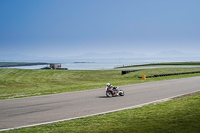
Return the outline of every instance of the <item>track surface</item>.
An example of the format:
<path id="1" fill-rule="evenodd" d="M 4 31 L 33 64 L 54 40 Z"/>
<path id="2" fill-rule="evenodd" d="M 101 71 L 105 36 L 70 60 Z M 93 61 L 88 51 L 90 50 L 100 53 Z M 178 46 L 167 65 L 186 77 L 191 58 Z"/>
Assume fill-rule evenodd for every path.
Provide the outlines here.
<path id="1" fill-rule="evenodd" d="M 119 88 L 125 91 L 125 96 L 121 97 L 117 97 L 107 98 L 105 95 L 105 88 L 84 91 L 67 93 L 49 95 L 15 99 L 5 100 L 0 100 L 0 130 L 19 127 L 23 126 L 60 120 L 67 119 L 105 112 L 138 105 L 166 98 L 189 93 L 200 90 L 200 77 L 191 77 L 193 78 L 188 78 L 162 81 L 146 83 L 131 85 L 122 86 Z"/>

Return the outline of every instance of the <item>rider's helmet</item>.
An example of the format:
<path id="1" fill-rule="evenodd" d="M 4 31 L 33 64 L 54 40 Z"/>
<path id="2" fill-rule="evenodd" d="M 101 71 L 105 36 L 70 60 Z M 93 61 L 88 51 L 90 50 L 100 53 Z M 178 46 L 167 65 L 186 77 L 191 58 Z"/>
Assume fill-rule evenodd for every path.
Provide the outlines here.
<path id="1" fill-rule="evenodd" d="M 106 87 L 110 86 L 110 83 L 105 84 L 108 86 Z"/>

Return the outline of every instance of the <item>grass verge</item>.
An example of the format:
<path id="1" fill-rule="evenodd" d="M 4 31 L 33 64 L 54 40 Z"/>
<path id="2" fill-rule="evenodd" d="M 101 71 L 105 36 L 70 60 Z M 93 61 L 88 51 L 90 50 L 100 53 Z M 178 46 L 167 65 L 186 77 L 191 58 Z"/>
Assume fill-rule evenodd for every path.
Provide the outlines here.
<path id="1" fill-rule="evenodd" d="M 51 124 L 32 127 L 13 130 L 3 132 L 8 133 L 6 132 L 13 133 L 32 132 L 36 133 L 38 132 L 47 133 L 59 133 L 63 132 L 76 133 L 102 133 L 107 132 L 111 133 L 113 132 L 122 133 L 127 132 L 125 133 L 131 132 L 130 133 L 134 132 L 139 133 L 161 133 L 165 132 L 170 133 L 186 133 L 190 132 L 192 133 L 196 133 L 200 132 L 200 94 L 194 94 L 196 95 L 184 97 L 169 101 L 161 103 L 156 104 L 152 104 L 138 108 L 121 111 L 100 115 L 83 118 L 62 122 Z"/>
<path id="2" fill-rule="evenodd" d="M 100 88 L 104 88 L 107 82 L 108 82 L 116 86 L 149 82 L 174 79 L 181 78 L 200 76 L 200 74 L 189 74 L 169 76 L 163 77 L 151 78 L 144 80 L 137 78 L 143 75 L 149 76 L 169 73 L 176 73 L 187 72 L 200 71 L 200 68 L 157 68 L 153 69 L 140 70 L 125 75 L 121 75 L 121 70 L 66 70 L 68 71 L 62 70 L 35 70 L 13 69 L 0 69 L 0 99 L 8 99 L 24 97 L 43 95 L 59 93 L 76 91 L 94 89 Z"/>

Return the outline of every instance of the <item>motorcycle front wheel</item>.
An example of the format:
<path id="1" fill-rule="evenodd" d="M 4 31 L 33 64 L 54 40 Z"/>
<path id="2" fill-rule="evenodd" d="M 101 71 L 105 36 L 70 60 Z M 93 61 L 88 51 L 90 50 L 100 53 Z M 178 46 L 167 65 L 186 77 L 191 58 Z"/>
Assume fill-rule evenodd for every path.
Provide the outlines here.
<path id="1" fill-rule="evenodd" d="M 112 93 L 109 91 L 110 92 L 106 92 L 106 96 L 108 97 L 112 97 Z"/>

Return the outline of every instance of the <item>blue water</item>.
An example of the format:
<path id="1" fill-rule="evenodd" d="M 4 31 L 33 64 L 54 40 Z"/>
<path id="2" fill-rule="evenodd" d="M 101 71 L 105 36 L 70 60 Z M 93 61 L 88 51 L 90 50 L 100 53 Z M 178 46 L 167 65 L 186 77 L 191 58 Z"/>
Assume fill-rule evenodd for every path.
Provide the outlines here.
<path id="1" fill-rule="evenodd" d="M 200 58 L 196 57 L 188 57 L 186 58 L 129 58 L 111 59 L 57 59 L 37 61 L 20 61 L 23 62 L 38 62 L 57 63 L 61 63 L 61 67 L 63 68 L 67 68 L 70 70 L 97 70 L 110 69 L 116 67 L 134 65 L 138 65 L 152 63 L 172 62 L 181 62 L 200 61 Z M 48 65 L 38 65 L 34 66 L 29 66 L 11 67 L 8 68 L 30 69 L 39 69 L 43 67 L 45 67 Z M 75 62 L 87 62 L 85 63 L 73 63 Z"/>

